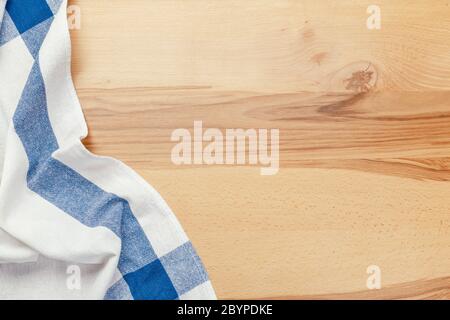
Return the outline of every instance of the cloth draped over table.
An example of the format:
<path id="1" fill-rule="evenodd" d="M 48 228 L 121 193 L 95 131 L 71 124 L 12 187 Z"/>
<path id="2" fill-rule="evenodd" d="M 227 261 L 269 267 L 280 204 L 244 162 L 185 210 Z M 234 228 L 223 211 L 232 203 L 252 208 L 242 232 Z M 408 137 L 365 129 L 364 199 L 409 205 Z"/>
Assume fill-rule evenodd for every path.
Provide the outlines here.
<path id="1" fill-rule="evenodd" d="M 87 128 L 73 84 L 70 69 L 70 40 L 67 23 L 66 0 L 0 0 L 0 252 L 0 298 L 7 299 L 213 299 L 215 294 L 202 263 L 173 213 L 159 194 L 131 169 L 115 159 L 95 156 L 85 149 L 80 140 L 87 136 Z"/>

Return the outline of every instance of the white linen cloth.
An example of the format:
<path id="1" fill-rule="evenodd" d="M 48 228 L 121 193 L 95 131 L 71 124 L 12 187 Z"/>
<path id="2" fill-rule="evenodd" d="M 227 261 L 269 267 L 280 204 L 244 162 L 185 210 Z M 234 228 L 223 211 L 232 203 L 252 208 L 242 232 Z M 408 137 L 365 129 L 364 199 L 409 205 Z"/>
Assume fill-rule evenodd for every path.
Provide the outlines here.
<path id="1" fill-rule="evenodd" d="M 215 294 L 204 268 L 191 244 L 171 210 L 157 192 L 132 170 L 117 160 L 95 156 L 85 149 L 80 140 L 87 136 L 87 128 L 71 78 L 70 67 L 70 41 L 67 23 L 66 0 L 0 0 L 0 244 L 0 299 L 214 299 Z"/>

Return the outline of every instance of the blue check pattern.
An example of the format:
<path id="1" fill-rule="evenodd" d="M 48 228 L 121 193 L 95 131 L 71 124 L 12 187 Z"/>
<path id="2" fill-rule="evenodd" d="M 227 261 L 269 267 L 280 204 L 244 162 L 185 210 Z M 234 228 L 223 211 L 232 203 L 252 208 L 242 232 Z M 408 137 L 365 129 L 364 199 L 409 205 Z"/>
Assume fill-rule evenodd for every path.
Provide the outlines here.
<path id="1" fill-rule="evenodd" d="M 29 162 L 27 177 L 28 188 L 69 215 L 89 227 L 103 226 L 109 229 L 121 239 L 122 246 L 117 268 L 122 276 L 106 293 L 105 299 L 175 299 L 209 280 L 205 270 L 191 243 L 187 242 L 162 257 L 158 256 L 130 207 L 128 201 L 102 189 L 53 157 L 52 154 L 60 148 L 49 119 L 46 96 L 46 88 L 39 62 L 39 52 L 63 0 L 7 0 L 5 14 L 0 31 L 0 46 L 4 45 L 20 36 L 34 59 L 34 63 L 13 118 L 14 128 L 22 143 Z"/>

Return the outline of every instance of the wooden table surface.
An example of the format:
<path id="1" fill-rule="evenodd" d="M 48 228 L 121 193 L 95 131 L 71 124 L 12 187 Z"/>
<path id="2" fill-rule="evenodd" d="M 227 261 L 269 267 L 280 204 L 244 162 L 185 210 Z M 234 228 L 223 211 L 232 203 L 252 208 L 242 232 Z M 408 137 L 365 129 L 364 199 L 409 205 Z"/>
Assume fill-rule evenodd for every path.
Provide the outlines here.
<path id="1" fill-rule="evenodd" d="M 71 0 L 82 9 L 81 30 L 72 30 L 73 50 L 73 76 L 91 132 L 84 145 L 97 154 L 114 156 L 131 166 L 162 194 L 177 215 L 202 258 L 220 298 L 450 298 L 450 9 L 448 0 L 378 0 L 381 11 L 381 30 L 369 30 L 366 26 L 368 1 L 288 0 L 151 0 Z M 202 120 L 205 127 L 222 128 L 276 128 L 280 130 L 280 172 L 272 176 L 261 176 L 256 166 L 177 166 L 171 163 L 171 132 L 178 128 L 192 128 L 194 120 Z M 370 265 L 380 266 L 382 289 L 368 290 L 366 269 Z M 355 86 L 349 86 L 347 79 L 353 79 Z"/>

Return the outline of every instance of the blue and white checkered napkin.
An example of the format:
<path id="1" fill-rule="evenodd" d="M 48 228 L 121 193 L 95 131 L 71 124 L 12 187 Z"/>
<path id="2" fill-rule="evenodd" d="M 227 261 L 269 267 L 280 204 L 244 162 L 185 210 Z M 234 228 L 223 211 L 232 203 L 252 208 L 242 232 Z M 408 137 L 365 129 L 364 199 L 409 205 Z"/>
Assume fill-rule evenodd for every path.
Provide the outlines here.
<path id="1" fill-rule="evenodd" d="M 66 0 L 0 0 L 1 28 L 0 33 L 0 137 L 4 150 L 0 149 L 0 191 L 0 298 L 117 299 L 203 299 L 216 298 L 211 284 L 199 258 L 175 217 L 160 195 L 132 170 L 117 160 L 91 155 L 79 141 L 87 135 L 87 127 L 73 85 L 70 73 L 70 42 L 67 25 Z"/>

